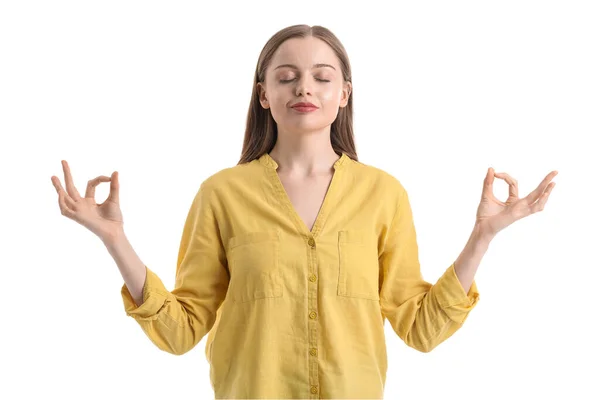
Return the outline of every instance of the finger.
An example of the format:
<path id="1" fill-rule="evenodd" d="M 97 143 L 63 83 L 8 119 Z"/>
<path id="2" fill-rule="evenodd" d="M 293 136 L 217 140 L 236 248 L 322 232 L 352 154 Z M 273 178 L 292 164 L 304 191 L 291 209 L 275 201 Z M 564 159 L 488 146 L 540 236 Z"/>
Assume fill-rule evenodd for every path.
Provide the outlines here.
<path id="1" fill-rule="evenodd" d="M 490 167 L 487 172 L 486 177 L 484 181 L 484 188 L 482 196 L 482 199 L 486 197 L 490 198 L 494 202 L 500 205 L 505 205 L 507 204 L 501 201 L 494 195 L 493 190 L 493 184 L 495 177 L 495 173 L 494 169 Z"/>
<path id="2" fill-rule="evenodd" d="M 75 214 L 75 209 L 70 208 L 68 204 L 67 203 L 71 204 L 71 206 L 73 206 L 72 201 L 68 195 L 64 190 L 60 190 L 62 191 L 59 191 L 59 206 L 62 215 L 70 218 L 73 219 Z"/>
<path id="3" fill-rule="evenodd" d="M 491 168 L 488 168 L 486 176 L 484 180 L 482 197 L 488 196 L 493 199 L 499 203 L 503 203 L 498 199 L 496 198 L 493 192 L 494 172 L 493 168 L 489 167 Z"/>
<path id="4" fill-rule="evenodd" d="M 119 191 L 119 186 L 118 171 L 114 171 L 111 176 L 110 180 L 111 182 L 109 195 L 107 199 L 107 201 L 109 200 L 119 204 L 119 198 L 120 200 Z"/>
<path id="5" fill-rule="evenodd" d="M 552 181 L 547 187 L 543 194 L 542 194 L 537 202 L 531 206 L 531 212 L 534 213 L 538 212 L 543 210 L 547 201 L 552 190 L 556 184 Z"/>
<path id="6" fill-rule="evenodd" d="M 97 185 L 101 182 L 107 182 L 111 180 L 111 178 L 107 176 L 99 176 L 89 181 L 86 189 L 86 193 L 85 197 L 94 199 L 95 195 L 95 189 Z"/>
<path id="7" fill-rule="evenodd" d="M 537 188 L 532 191 L 528 196 L 526 196 L 527 200 L 530 205 L 536 202 L 545 191 L 547 187 L 551 181 L 558 173 L 557 171 L 552 171 L 544 178 Z"/>
<path id="8" fill-rule="evenodd" d="M 52 176 L 51 179 L 51 181 L 57 192 L 58 193 L 59 193 L 61 189 L 62 191 L 62 187 L 58 178 L 54 176 Z"/>
<path id="9" fill-rule="evenodd" d="M 67 196 L 65 196 L 64 200 L 69 209 L 72 210 L 75 214 L 77 211 L 77 203 L 71 198 Z"/>
<path id="10" fill-rule="evenodd" d="M 518 181 L 507 173 L 495 173 L 494 176 L 502 179 L 508 183 L 509 187 L 509 193 L 507 202 L 512 199 L 517 199 L 519 198 L 518 193 Z"/>
<path id="11" fill-rule="evenodd" d="M 68 193 L 72 198 L 73 200 L 77 201 L 82 198 L 81 197 L 79 193 L 75 187 L 73 181 L 71 174 L 70 169 L 66 161 L 67 160 L 61 160 L 61 161 L 63 168 L 65 179 L 65 183 L 66 189 Z"/>
<path id="12" fill-rule="evenodd" d="M 59 195 L 59 197 L 62 193 L 65 197 L 70 198 L 70 197 L 63 188 L 60 181 L 56 176 L 52 176 L 51 179 L 52 182 L 56 190 Z"/>

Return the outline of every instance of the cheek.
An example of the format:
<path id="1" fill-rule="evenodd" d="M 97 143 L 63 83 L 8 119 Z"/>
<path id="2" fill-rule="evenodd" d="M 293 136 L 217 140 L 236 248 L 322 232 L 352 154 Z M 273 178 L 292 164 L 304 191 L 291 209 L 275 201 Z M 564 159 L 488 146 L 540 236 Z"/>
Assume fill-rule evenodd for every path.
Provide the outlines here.
<path id="1" fill-rule="evenodd" d="M 320 96 L 322 101 L 330 106 L 333 104 L 338 105 L 341 100 L 342 96 L 341 95 L 341 89 L 336 87 L 335 89 L 333 87 L 323 91 Z"/>
<path id="2" fill-rule="evenodd" d="M 336 100 L 335 91 L 331 90 L 323 93 L 321 97 L 323 102 L 325 102 L 329 103 L 335 100 Z"/>
<path id="3" fill-rule="evenodd" d="M 286 101 L 284 97 L 280 93 L 274 92 L 275 93 L 270 93 L 268 98 L 269 100 L 269 107 L 273 110 L 280 110 L 285 107 Z"/>
<path id="4" fill-rule="evenodd" d="M 281 123 L 287 117 L 287 113 L 293 111 L 286 107 L 286 102 L 290 99 L 281 95 L 275 94 L 271 94 L 271 96 L 269 99 L 269 103 L 270 111 L 274 119 L 277 123 Z"/>

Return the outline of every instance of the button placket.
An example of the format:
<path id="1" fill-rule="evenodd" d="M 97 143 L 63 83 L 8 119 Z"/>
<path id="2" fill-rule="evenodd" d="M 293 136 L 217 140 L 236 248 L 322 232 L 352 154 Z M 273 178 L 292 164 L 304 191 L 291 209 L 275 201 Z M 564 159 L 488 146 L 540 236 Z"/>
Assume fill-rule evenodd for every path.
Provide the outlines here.
<path id="1" fill-rule="evenodd" d="M 311 237 L 308 239 L 308 243 L 311 248 L 314 249 L 316 244 L 315 239 Z M 316 275 L 313 273 L 312 272 L 309 276 L 309 280 L 314 283 L 317 279 Z"/>
<path id="2" fill-rule="evenodd" d="M 309 315 L 311 328 L 311 332 L 309 340 L 309 353 L 311 357 L 310 364 L 310 391 L 313 396 L 310 398 L 318 398 L 319 389 L 318 388 L 318 372 L 317 347 L 317 314 L 316 310 L 318 309 L 318 285 L 309 284 L 308 288 L 309 296 Z M 311 236 L 308 238 L 307 243 L 310 247 L 308 253 L 309 261 L 308 280 L 314 284 L 317 280 L 317 264 L 318 266 L 316 251 L 315 253 L 316 243 L 315 238 Z"/>

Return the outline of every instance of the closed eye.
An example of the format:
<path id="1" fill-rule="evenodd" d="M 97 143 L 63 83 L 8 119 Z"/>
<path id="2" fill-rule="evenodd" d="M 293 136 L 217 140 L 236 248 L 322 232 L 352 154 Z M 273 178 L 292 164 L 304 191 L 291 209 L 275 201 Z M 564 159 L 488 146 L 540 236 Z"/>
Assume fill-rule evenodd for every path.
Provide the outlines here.
<path id="1" fill-rule="evenodd" d="M 296 78 L 292 79 L 286 80 L 279 80 L 280 83 L 287 83 L 292 81 Z M 314 78 L 318 81 L 323 82 L 330 82 L 330 80 L 325 80 L 317 78 Z"/>

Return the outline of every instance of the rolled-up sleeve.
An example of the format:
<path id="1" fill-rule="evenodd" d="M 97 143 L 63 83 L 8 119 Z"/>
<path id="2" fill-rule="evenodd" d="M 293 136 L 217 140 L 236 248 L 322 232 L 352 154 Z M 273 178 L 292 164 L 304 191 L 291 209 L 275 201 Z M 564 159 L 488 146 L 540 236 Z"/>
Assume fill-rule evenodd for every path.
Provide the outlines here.
<path id="1" fill-rule="evenodd" d="M 479 293 L 474 281 L 466 294 L 456 274 L 453 262 L 445 271 L 434 285 L 423 279 L 420 267 L 417 239 L 410 202 L 406 190 L 400 184 L 400 191 L 394 216 L 388 228 L 383 251 L 380 257 L 380 269 L 382 276 L 380 291 L 380 303 L 383 315 L 387 318 L 397 335 L 409 346 L 421 352 L 429 352 L 452 335 L 462 326 L 471 310 L 475 307 L 479 299 Z"/>
<path id="2" fill-rule="evenodd" d="M 143 304 L 137 305 L 125 284 L 120 288 L 126 314 L 136 320 L 149 339 L 161 350 L 178 355 L 188 352 L 207 334 L 215 323 L 217 310 L 225 298 L 229 282 L 229 275 L 225 251 L 220 237 L 217 220 L 211 206 L 212 193 L 204 181 L 193 201 L 185 222 L 177 260 L 175 286 L 173 291 L 168 291 L 159 277 L 146 265 L 146 278 L 143 288 Z"/>

